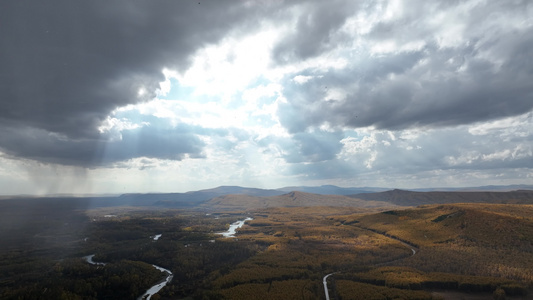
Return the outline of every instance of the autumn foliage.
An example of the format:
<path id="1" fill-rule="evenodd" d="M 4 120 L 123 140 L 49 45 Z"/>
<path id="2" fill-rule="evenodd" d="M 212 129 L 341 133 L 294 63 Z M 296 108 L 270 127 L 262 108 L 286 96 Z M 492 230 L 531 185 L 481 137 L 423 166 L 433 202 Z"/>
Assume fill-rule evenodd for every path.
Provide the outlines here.
<path id="1" fill-rule="evenodd" d="M 30 243 L 36 238 L 43 238 L 37 233 L 6 236 L 19 245 L 32 245 L 34 251 L 14 246 L 2 249 L 0 270 L 4 276 L 0 282 L 0 299 L 37 299 L 47 296 L 57 299 L 134 299 L 165 276 L 150 265 L 155 264 L 173 271 L 174 279 L 154 297 L 164 299 L 186 298 L 199 299 L 323 299 L 324 293 L 322 282 L 324 275 L 335 272 L 328 279 L 328 291 L 337 299 L 439 299 L 432 290 L 441 289 L 472 293 L 484 293 L 498 297 L 526 294 L 533 281 L 533 206 L 519 205 L 454 204 L 424 206 L 399 210 L 369 211 L 347 207 L 303 207 L 267 208 L 244 211 L 224 211 L 207 214 L 196 211 L 174 210 L 95 210 L 87 212 L 87 217 L 76 219 L 79 225 L 71 231 L 58 225 L 63 230 L 61 238 L 42 245 Z M 236 238 L 226 238 L 218 233 L 227 229 L 230 223 L 252 216 L 238 232 Z M 80 257 L 96 253 L 95 260 L 106 262 L 105 266 L 90 265 Z M 152 238 L 157 234 L 162 234 L 157 241 Z"/>

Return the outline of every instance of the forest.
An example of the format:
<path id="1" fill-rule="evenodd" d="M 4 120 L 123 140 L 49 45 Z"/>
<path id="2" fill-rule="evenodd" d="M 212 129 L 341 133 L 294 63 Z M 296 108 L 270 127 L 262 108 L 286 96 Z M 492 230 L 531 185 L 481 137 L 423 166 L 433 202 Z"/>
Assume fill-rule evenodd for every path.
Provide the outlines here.
<path id="1" fill-rule="evenodd" d="M 273 207 L 243 211 L 208 212 L 191 209 L 146 209 L 135 207 L 113 207 L 89 209 L 54 199 L 40 204 L 19 202 L 16 207 L 2 213 L 25 221 L 2 224 L 0 252 L 0 299 L 136 299 L 152 286 L 162 281 L 166 275 L 151 265 L 160 266 L 173 272 L 172 280 L 151 299 L 324 299 L 323 277 L 329 273 L 327 285 L 331 299 L 444 299 L 449 292 L 485 296 L 496 299 L 528 299 L 533 280 L 533 206 L 513 204 L 464 204 L 430 205 L 408 208 L 370 211 L 347 207 Z M 233 222 L 251 217 L 232 239 L 221 235 Z M 94 254 L 93 260 L 106 265 L 90 265 L 83 257 Z"/>

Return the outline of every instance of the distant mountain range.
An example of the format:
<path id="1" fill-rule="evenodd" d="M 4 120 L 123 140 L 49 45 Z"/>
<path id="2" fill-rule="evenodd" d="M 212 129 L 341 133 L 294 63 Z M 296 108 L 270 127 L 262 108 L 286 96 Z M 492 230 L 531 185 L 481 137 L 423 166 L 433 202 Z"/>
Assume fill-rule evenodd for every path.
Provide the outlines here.
<path id="1" fill-rule="evenodd" d="M 390 188 L 370 187 L 340 187 L 332 185 L 323 185 L 321 186 L 316 186 L 312 187 L 304 186 L 295 186 L 287 187 L 276 189 L 278 191 L 288 192 L 297 191 L 316 194 L 329 195 L 349 195 L 363 193 L 367 193 L 380 192 L 390 190 Z"/>
<path id="2" fill-rule="evenodd" d="M 96 207 L 115 206 L 151 206 L 174 207 L 194 207 L 214 198 L 229 195 L 244 195 L 252 197 L 267 197 L 278 196 L 292 192 L 302 192 L 321 195 L 351 195 L 361 193 L 384 191 L 388 189 L 367 187 L 361 188 L 346 188 L 329 185 L 316 187 L 288 187 L 277 189 L 264 189 L 235 186 L 220 186 L 215 188 L 183 193 L 148 193 L 144 194 L 140 193 L 123 194 L 115 197 L 92 197 L 92 205 Z"/>
<path id="3" fill-rule="evenodd" d="M 206 209 L 210 208 L 231 209 L 246 209 L 263 207 L 296 206 L 350 206 L 362 208 L 392 206 L 415 206 L 424 204 L 447 203 L 514 203 L 533 204 L 533 185 L 491 186 L 458 188 L 403 190 L 372 187 L 351 188 L 339 187 L 331 185 L 324 185 L 315 187 L 297 186 L 274 189 L 264 189 L 235 186 L 222 186 L 210 189 L 180 193 L 152 193 L 142 194 L 138 193 L 124 194 L 117 196 L 80 197 L 66 196 L 50 196 L 41 198 L 69 200 L 88 208 L 123 206 L 172 208 L 193 208 Z M 5 200 L 10 198 L 14 200 L 35 199 L 39 198 L 24 196 L 1 197 Z"/>
<path id="4" fill-rule="evenodd" d="M 403 206 L 414 206 L 430 204 L 470 203 L 498 203 L 521 204 L 533 204 L 533 190 L 499 191 L 438 191 L 426 192 L 408 191 L 395 189 L 389 191 L 374 193 L 366 193 L 350 195 L 354 198 L 370 201 L 381 201 L 390 203 L 394 205 Z"/>
<path id="5" fill-rule="evenodd" d="M 533 185 L 490 185 L 486 186 L 470 187 L 448 188 L 429 188 L 411 189 L 408 190 L 412 191 L 424 192 L 435 191 L 489 191 L 498 192 L 522 190 L 533 190 Z M 386 189 L 389 190 L 391 189 Z"/>
<path id="6" fill-rule="evenodd" d="M 284 194 L 266 197 L 252 196 L 240 194 L 225 195 L 211 199 L 200 206 L 209 209 L 251 209 L 277 207 L 297 207 L 320 206 L 354 207 L 363 208 L 390 207 L 396 206 L 388 202 L 376 200 L 364 200 L 341 195 L 324 195 L 295 191 Z"/>
<path id="7" fill-rule="evenodd" d="M 325 195 L 351 195 L 365 193 L 374 193 L 392 190 L 395 188 L 371 187 L 340 187 L 333 185 L 324 185 L 320 186 L 292 186 L 275 189 L 269 189 L 249 188 L 237 186 L 222 186 L 210 189 L 191 192 L 186 193 L 198 193 L 231 194 L 244 194 L 252 196 L 273 196 L 287 193 L 295 191 Z M 467 187 L 455 187 L 433 188 L 405 189 L 404 190 L 419 192 L 442 191 L 491 191 L 496 192 L 520 190 L 533 190 L 533 185 L 487 185 L 489 186 Z"/>

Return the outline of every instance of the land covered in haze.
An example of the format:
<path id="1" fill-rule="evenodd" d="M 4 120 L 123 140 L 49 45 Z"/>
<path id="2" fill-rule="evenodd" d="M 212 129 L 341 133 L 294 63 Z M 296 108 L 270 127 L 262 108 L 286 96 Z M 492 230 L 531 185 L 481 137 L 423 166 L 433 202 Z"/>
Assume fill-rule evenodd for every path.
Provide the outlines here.
<path id="1" fill-rule="evenodd" d="M 394 190 L 369 193 L 328 195 L 294 191 L 224 188 L 180 194 L 126 195 L 115 197 L 85 198 L 61 197 L 0 199 L 0 299 L 136 299 L 150 287 L 164 279 L 165 274 L 155 269 L 152 264 L 166 268 L 173 273 L 173 279 L 151 299 L 323 299 L 325 293 L 322 281 L 325 275 L 335 273 L 326 280 L 331 299 L 456 299 L 474 297 L 504 299 L 529 299 L 533 280 L 533 191 L 418 192 Z M 238 230 L 235 238 L 219 235 L 232 223 L 249 217 L 253 218 Z M 94 261 L 107 263 L 99 266 L 89 264 L 83 257 L 93 254 Z"/>

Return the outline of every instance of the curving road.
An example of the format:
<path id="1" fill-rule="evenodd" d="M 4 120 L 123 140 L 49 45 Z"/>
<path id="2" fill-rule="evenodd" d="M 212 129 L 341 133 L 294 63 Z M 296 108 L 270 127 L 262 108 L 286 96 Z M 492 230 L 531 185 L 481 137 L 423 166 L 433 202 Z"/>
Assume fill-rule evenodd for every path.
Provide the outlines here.
<path id="1" fill-rule="evenodd" d="M 327 279 L 328 277 L 337 273 L 339 273 L 340 272 L 336 272 L 328 274 L 325 277 L 324 275 L 323 282 L 325 292 L 325 296 L 326 300 L 330 300 L 329 295 L 329 293 L 327 285 Z"/>

